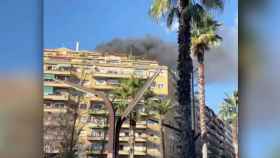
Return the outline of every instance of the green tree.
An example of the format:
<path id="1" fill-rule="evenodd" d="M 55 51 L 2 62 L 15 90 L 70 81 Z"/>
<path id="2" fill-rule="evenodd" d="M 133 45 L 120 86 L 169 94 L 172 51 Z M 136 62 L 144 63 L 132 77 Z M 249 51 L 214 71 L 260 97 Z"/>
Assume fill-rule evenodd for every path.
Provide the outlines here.
<path id="1" fill-rule="evenodd" d="M 180 156 L 185 158 L 189 157 L 193 158 L 195 153 L 194 146 L 193 134 L 191 126 L 191 76 L 193 69 L 193 65 L 191 57 L 191 24 L 200 22 L 202 17 L 206 14 L 206 11 L 213 10 L 219 10 L 223 9 L 224 4 L 223 0 L 154 0 L 152 4 L 150 9 L 149 14 L 157 20 L 159 20 L 163 17 L 167 22 L 168 27 L 172 26 L 175 18 L 179 24 L 178 31 L 178 53 L 179 51 L 177 68 L 179 79 L 177 82 L 177 91 L 179 106 L 177 110 L 179 116 L 178 123 L 181 127 L 183 131 L 181 137 L 178 141 L 178 147 Z"/>
<path id="2" fill-rule="evenodd" d="M 151 105 L 152 110 L 155 111 L 158 116 L 159 120 L 160 136 L 160 148 L 161 158 L 165 158 L 165 151 L 164 128 L 163 123 L 165 116 L 168 112 L 172 110 L 173 106 L 172 105 L 171 99 L 163 99 L 165 100 L 159 99 L 157 99 L 153 101 Z"/>
<path id="3" fill-rule="evenodd" d="M 118 114 L 122 114 L 127 107 L 130 100 L 134 99 L 133 98 L 136 94 L 139 89 L 143 86 L 145 81 L 143 80 L 132 77 L 133 78 L 121 80 L 120 82 L 120 86 L 114 90 L 113 95 L 114 93 L 114 97 L 113 102 Z M 137 114 L 134 110 L 130 115 L 129 118 L 129 156 L 130 158 L 134 158 L 135 135 L 136 126 Z"/>
<path id="4" fill-rule="evenodd" d="M 198 62 L 198 99 L 199 107 L 200 125 L 202 141 L 202 152 L 203 158 L 206 158 L 208 154 L 207 143 L 207 128 L 206 124 L 205 91 L 205 66 L 204 62 L 205 54 L 211 47 L 218 45 L 220 41 L 222 38 L 218 35 L 217 34 L 218 28 L 220 25 L 214 20 L 209 16 L 205 16 L 205 20 L 199 24 L 193 25 L 191 42 L 191 48 L 192 56 L 196 58 Z"/>
<path id="5" fill-rule="evenodd" d="M 238 99 L 238 92 L 236 91 L 234 91 L 232 95 L 230 95 L 226 94 L 226 97 L 222 103 L 221 103 L 219 111 L 219 116 L 224 122 L 232 127 L 233 145 L 234 145 L 235 153 L 235 157 L 237 158 L 239 157 L 238 146 L 238 108 L 239 104 Z"/>

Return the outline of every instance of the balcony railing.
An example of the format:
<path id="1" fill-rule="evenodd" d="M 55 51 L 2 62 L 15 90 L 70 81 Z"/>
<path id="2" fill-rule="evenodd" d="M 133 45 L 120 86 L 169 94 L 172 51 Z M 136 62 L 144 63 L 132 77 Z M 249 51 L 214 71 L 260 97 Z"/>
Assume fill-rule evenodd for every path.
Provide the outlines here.
<path id="1" fill-rule="evenodd" d="M 49 95 L 44 95 L 43 99 L 44 97 L 44 99 L 55 100 L 67 101 L 69 97 L 69 95 L 67 94 L 47 94 Z"/>
<path id="2" fill-rule="evenodd" d="M 57 87 L 64 87 L 66 88 L 71 87 L 69 85 L 61 83 L 62 82 L 52 81 L 44 81 L 44 86 Z"/>
<path id="3" fill-rule="evenodd" d="M 140 156 L 144 156 L 148 153 L 147 152 L 146 150 L 140 150 L 140 151 L 136 149 L 135 148 L 134 155 Z M 129 150 L 120 150 L 119 153 L 121 155 L 128 155 L 129 154 Z"/>
<path id="4" fill-rule="evenodd" d="M 142 79 L 147 79 L 148 75 L 146 74 L 139 74 L 131 72 L 132 73 L 128 73 L 114 72 L 107 71 L 105 72 L 94 72 L 93 75 L 95 77 L 102 77 L 117 78 L 129 78 L 133 76 L 134 77 Z"/>
<path id="5" fill-rule="evenodd" d="M 136 124 L 136 128 L 139 129 L 146 129 L 147 127 L 147 126 L 146 122 L 142 121 L 141 122 L 137 122 Z M 129 124 L 128 123 L 124 123 L 122 126 L 122 128 L 129 128 Z"/>
<path id="6" fill-rule="evenodd" d="M 88 150 L 87 153 L 89 155 L 96 155 L 103 154 L 107 154 L 107 153 L 106 149 L 102 154 L 101 151 L 102 150 L 98 150 L 92 149 L 93 150 Z"/>
<path id="7" fill-rule="evenodd" d="M 89 110 L 89 114 L 94 115 L 104 115 L 108 114 L 108 111 L 103 109 L 101 110 Z"/>
<path id="8" fill-rule="evenodd" d="M 70 75 L 71 74 L 69 70 L 44 70 L 44 73 L 51 74 L 57 74 L 66 75 Z"/>
<path id="9" fill-rule="evenodd" d="M 106 124 L 103 124 L 99 125 L 101 124 L 92 123 L 88 123 L 88 127 L 91 128 L 102 128 L 100 129 L 104 128 L 102 129 L 107 128 L 110 127 Z"/>
<path id="10" fill-rule="evenodd" d="M 90 134 L 86 137 L 88 137 L 88 140 L 97 141 L 104 141 L 104 136 L 95 136 Z M 106 137 L 105 140 L 106 142 L 108 139 L 108 137 Z"/>
<path id="11" fill-rule="evenodd" d="M 55 114 L 55 112 L 59 113 L 63 112 L 67 112 L 66 108 L 50 108 L 44 107 L 44 112 L 54 112 Z"/>
<path id="12" fill-rule="evenodd" d="M 116 88 L 117 87 L 109 84 L 97 84 L 93 85 L 94 90 L 95 89 L 106 90 L 111 90 Z"/>
<path id="13" fill-rule="evenodd" d="M 138 142 L 146 142 L 147 141 L 145 137 L 135 136 L 135 141 Z M 119 139 L 121 142 L 128 142 L 129 140 L 129 136 L 120 136 Z"/>

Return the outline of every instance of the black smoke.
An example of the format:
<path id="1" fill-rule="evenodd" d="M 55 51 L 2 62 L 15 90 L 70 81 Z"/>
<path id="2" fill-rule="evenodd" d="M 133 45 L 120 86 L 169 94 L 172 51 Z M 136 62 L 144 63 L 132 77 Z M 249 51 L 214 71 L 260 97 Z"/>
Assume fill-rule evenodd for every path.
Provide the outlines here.
<path id="1" fill-rule="evenodd" d="M 144 58 L 149 58 L 154 59 L 158 61 L 162 64 L 167 65 L 173 68 L 177 67 L 176 66 L 177 53 L 177 49 L 176 45 L 172 43 L 168 43 L 163 41 L 158 38 L 150 36 L 146 35 L 148 36 L 146 36 L 142 38 L 127 38 L 123 39 L 119 38 L 116 38 L 109 42 L 98 45 L 97 44 L 96 50 L 100 52 L 117 53 L 124 53 L 128 54 L 130 53 L 135 56 L 140 56 Z"/>
<path id="2" fill-rule="evenodd" d="M 96 50 L 100 52 L 107 53 L 120 53 L 131 54 L 135 56 L 140 56 L 144 58 L 151 58 L 156 60 L 160 62 L 160 64 L 166 65 L 175 70 L 176 68 L 177 58 L 178 54 L 177 45 L 175 42 L 173 43 L 163 41 L 159 38 L 148 35 L 141 38 L 116 38 L 108 42 L 97 45 Z M 223 43 L 225 43 L 221 47 L 213 49 L 209 52 L 206 53 L 205 61 L 206 67 L 206 79 L 208 83 L 211 83 L 219 81 L 224 81 L 228 79 L 237 78 L 237 65 L 236 58 L 238 58 L 234 56 L 236 49 L 228 45 L 233 45 L 228 41 L 234 41 L 234 38 L 230 37 L 230 35 L 225 35 Z"/>

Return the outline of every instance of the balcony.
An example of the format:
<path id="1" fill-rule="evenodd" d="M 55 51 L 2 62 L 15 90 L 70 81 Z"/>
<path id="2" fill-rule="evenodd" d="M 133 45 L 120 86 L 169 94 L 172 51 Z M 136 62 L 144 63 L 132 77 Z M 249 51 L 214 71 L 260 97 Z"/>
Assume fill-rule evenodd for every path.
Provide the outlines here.
<path id="1" fill-rule="evenodd" d="M 92 101 L 99 102 L 103 102 L 103 99 L 100 97 L 96 95 L 87 94 L 86 97 L 90 99 Z"/>
<path id="2" fill-rule="evenodd" d="M 148 154 L 154 157 L 159 157 L 160 156 L 160 152 L 159 149 L 151 148 L 149 149 L 147 149 L 147 154 Z"/>
<path id="3" fill-rule="evenodd" d="M 135 136 L 135 142 L 144 142 L 142 143 L 146 142 L 146 141 L 145 137 Z M 128 142 L 129 140 L 129 136 L 120 136 L 119 139 L 120 142 Z"/>
<path id="4" fill-rule="evenodd" d="M 94 77 L 98 77 L 107 78 L 105 77 L 112 78 L 128 78 L 132 76 L 131 74 L 127 74 L 123 73 L 124 74 L 119 73 L 115 73 L 105 72 L 94 72 L 93 75 Z"/>
<path id="5" fill-rule="evenodd" d="M 73 70 L 75 71 L 71 71 L 71 75 L 75 76 L 80 79 L 87 80 L 91 80 L 91 77 L 90 72 L 84 71 L 86 72 L 81 72 L 77 71 Z"/>
<path id="6" fill-rule="evenodd" d="M 89 128 L 102 129 L 108 128 L 109 126 L 105 124 L 100 124 L 92 123 L 88 123 L 88 126 Z"/>
<path id="7" fill-rule="evenodd" d="M 134 153 L 136 156 L 145 156 L 147 153 L 146 147 L 142 147 L 144 148 L 140 150 L 138 148 L 138 151 L 136 147 Z M 90 150 L 86 152 L 88 153 L 86 154 L 90 155 L 94 155 L 107 154 L 107 152 L 105 149 L 103 153 L 101 153 L 101 150 Z M 123 150 L 119 150 L 119 155 L 127 155 L 129 154 L 129 150 L 127 149 Z"/>
<path id="8" fill-rule="evenodd" d="M 139 150 L 135 149 L 134 154 L 134 155 L 139 156 L 144 156 L 148 153 L 147 152 L 146 150 Z M 129 155 L 129 150 L 119 150 L 119 155 Z"/>
<path id="9" fill-rule="evenodd" d="M 103 153 L 101 153 L 101 150 L 90 150 L 86 152 L 88 153 L 86 154 L 90 155 L 94 155 L 107 154 L 107 152 L 105 149 Z"/>
<path id="10" fill-rule="evenodd" d="M 95 84 L 95 86 L 94 84 L 92 88 L 100 90 L 111 90 L 116 88 L 117 87 L 109 84 Z"/>
<path id="11" fill-rule="evenodd" d="M 108 139 L 108 137 L 105 138 L 105 140 L 104 140 L 104 136 L 94 136 L 90 134 L 87 136 L 88 140 L 92 141 L 107 141 Z"/>
<path id="12" fill-rule="evenodd" d="M 141 122 L 137 122 L 136 125 L 136 129 L 146 129 L 147 127 L 147 126 L 146 122 L 142 121 Z M 129 124 L 128 123 L 124 123 L 122 126 L 122 128 L 129 128 Z"/>
<path id="13" fill-rule="evenodd" d="M 51 149 L 51 147 L 44 147 L 44 153 L 49 154 L 59 154 L 59 149 L 58 148 L 56 149 Z"/>
<path id="14" fill-rule="evenodd" d="M 67 88 L 71 86 L 68 85 L 60 82 L 54 81 L 44 81 L 44 86 L 56 87 L 60 87 Z"/>
<path id="15" fill-rule="evenodd" d="M 160 143 L 160 139 L 159 136 L 150 136 L 148 137 L 147 138 L 147 142 L 149 142 L 155 144 L 159 144 Z"/>
<path id="16" fill-rule="evenodd" d="M 55 113 L 59 113 L 63 112 L 63 113 L 67 112 L 66 108 L 44 108 L 44 112 L 50 112 Z"/>
<path id="17" fill-rule="evenodd" d="M 69 95 L 67 94 L 47 94 L 49 95 L 44 95 L 43 99 L 54 100 L 67 101 L 69 97 Z"/>
<path id="18" fill-rule="evenodd" d="M 146 75 L 141 74 L 140 76 L 140 74 L 136 74 L 132 72 L 130 73 L 124 73 L 118 72 L 120 73 L 112 72 L 94 72 L 93 75 L 94 77 L 107 78 L 129 78 L 133 76 L 137 78 L 143 79 L 147 79 L 148 76 Z"/>
<path id="19" fill-rule="evenodd" d="M 99 110 L 90 110 L 89 113 L 91 115 L 104 115 L 108 114 L 108 111 L 107 111 L 103 109 Z"/>
<path id="20" fill-rule="evenodd" d="M 44 70 L 44 73 L 51 74 L 65 75 L 70 75 L 71 74 L 70 71 L 56 70 Z"/>
<path id="21" fill-rule="evenodd" d="M 150 124 L 146 127 L 149 127 L 147 128 L 153 131 L 159 131 L 160 129 L 158 124 Z"/>

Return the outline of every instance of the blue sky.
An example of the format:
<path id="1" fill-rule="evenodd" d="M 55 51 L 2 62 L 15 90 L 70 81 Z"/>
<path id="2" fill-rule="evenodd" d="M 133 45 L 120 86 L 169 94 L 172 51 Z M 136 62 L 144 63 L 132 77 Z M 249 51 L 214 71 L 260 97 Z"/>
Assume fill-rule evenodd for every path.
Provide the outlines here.
<path id="1" fill-rule="evenodd" d="M 170 32 L 161 22 L 157 23 L 148 15 L 148 10 L 152 1 L 150 0 L 139 0 L 135 1 L 127 0 L 118 1 L 118 3 L 112 3 L 112 1 L 104 0 L 94 0 L 96 1 L 88 0 L 79 1 L 71 0 L 48 0 L 44 2 L 44 48 L 50 48 L 63 47 L 74 48 L 76 40 L 80 42 L 80 49 L 90 50 L 94 50 L 96 45 L 101 43 L 110 41 L 114 38 L 143 37 L 148 34 L 159 38 L 164 41 L 175 43 L 176 41 L 176 31 Z M 207 103 L 217 112 L 217 105 L 222 101 L 225 91 L 229 93 L 238 86 L 230 80 L 221 84 L 212 84 L 207 87 Z M 226 26 L 223 27 L 231 28 L 235 27 L 237 15 L 237 3 L 235 0 L 231 0 L 226 3 L 224 11 L 222 14 L 214 13 L 220 21 Z"/>
<path id="2" fill-rule="evenodd" d="M 39 60 L 41 56 L 40 52 L 42 47 L 42 41 L 37 39 L 41 39 L 42 35 L 42 24 L 40 21 L 42 16 L 41 12 L 42 7 L 40 1 L 34 0 L 23 1 L 9 0 L 0 0 L 0 20 L 1 18 L 0 33 L 1 41 L 0 48 L 1 52 L 0 65 L 0 72 L 9 73 L 18 73 L 20 67 L 20 72 L 24 71 L 41 72 L 41 61 Z"/>

